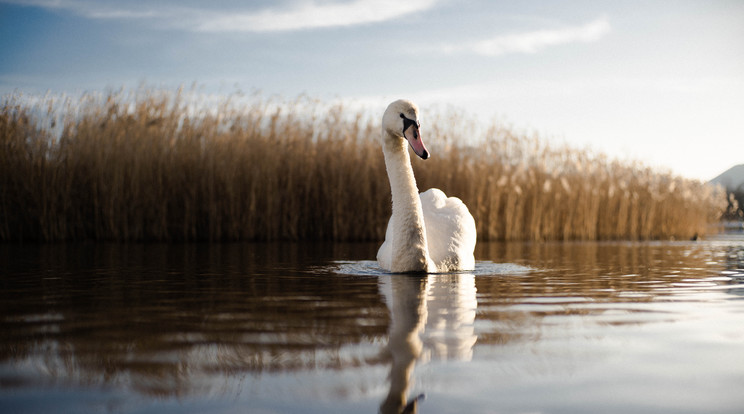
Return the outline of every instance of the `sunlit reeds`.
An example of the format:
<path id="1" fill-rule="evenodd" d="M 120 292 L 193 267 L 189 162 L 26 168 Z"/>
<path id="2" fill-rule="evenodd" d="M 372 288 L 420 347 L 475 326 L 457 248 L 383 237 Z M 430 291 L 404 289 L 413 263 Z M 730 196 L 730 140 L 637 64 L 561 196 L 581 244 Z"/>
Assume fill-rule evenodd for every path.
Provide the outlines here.
<path id="1" fill-rule="evenodd" d="M 309 240 L 382 240 L 390 211 L 390 192 L 379 142 L 379 116 L 303 98 L 290 102 L 226 97 L 211 105 L 196 106 L 183 92 L 138 91 L 85 96 L 72 102 L 49 97 L 32 101 L 17 94 L 3 98 L 0 116 L 0 240 Z M 547 145 L 545 141 L 496 125 L 471 137 L 470 121 L 458 113 L 426 114 L 422 132 L 434 157 L 426 161 L 412 161 L 420 189 L 437 187 L 464 200 L 474 216 L 481 240 L 609 239 L 651 239 L 688 238 L 705 233 L 727 205 L 726 195 L 702 183 L 655 171 L 638 164 L 614 161 L 600 155 Z"/>
<path id="2" fill-rule="evenodd" d="M 597 240 L 620 239 L 637 240 L 660 239 L 687 239 L 711 232 L 711 224 L 716 223 L 726 208 L 725 193 L 704 183 L 679 177 L 667 172 L 659 172 L 639 163 L 610 160 L 606 156 L 564 147 L 554 148 L 538 137 L 515 134 L 512 130 L 496 125 L 486 131 L 476 147 L 456 146 L 465 129 L 454 118 L 442 123 L 453 130 L 445 131 L 431 141 L 442 139 L 451 147 L 438 158 L 434 157 L 425 163 L 414 163 L 420 188 L 436 186 L 463 199 L 475 217 L 480 238 L 490 240 Z"/>

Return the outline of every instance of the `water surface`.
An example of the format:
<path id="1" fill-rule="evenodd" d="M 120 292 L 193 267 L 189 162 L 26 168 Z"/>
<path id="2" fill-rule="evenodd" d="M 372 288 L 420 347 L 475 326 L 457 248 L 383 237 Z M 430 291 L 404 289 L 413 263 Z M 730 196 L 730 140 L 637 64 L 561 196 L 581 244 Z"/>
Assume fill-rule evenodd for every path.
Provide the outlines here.
<path id="1" fill-rule="evenodd" d="M 744 397 L 744 240 L 738 237 L 718 241 L 626 243 L 479 243 L 475 272 L 418 276 L 385 274 L 373 261 L 376 244 L 129 244 L 0 245 L 0 412 L 285 413 L 397 412 L 416 397 L 420 413 L 626 413 L 742 412 Z"/>

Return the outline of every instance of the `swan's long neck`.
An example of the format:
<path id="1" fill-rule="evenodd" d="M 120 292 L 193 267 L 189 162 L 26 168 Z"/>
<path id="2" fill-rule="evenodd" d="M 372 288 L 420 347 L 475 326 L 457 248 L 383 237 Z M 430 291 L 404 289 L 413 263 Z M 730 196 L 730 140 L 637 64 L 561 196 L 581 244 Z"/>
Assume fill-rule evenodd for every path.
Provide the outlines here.
<path id="1" fill-rule="evenodd" d="M 395 139 L 383 139 L 383 151 L 392 194 L 392 215 L 391 219 L 393 227 L 392 256 L 393 272 L 434 271 L 432 262 L 429 257 L 425 227 L 422 208 L 405 140 Z M 388 134 L 385 130 L 382 134 Z"/>

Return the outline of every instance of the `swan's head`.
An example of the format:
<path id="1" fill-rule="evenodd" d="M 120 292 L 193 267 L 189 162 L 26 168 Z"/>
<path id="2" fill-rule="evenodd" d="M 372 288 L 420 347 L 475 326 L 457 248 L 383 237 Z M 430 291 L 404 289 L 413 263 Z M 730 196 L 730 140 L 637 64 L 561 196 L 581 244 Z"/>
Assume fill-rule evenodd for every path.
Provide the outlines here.
<path id="1" fill-rule="evenodd" d="M 383 139 L 406 139 L 416 154 L 423 159 L 429 158 L 429 153 L 425 146 L 420 133 L 420 125 L 417 106 L 413 102 L 406 100 L 398 100 L 391 103 L 387 108 L 383 116 L 383 131 L 388 133 L 383 135 Z"/>

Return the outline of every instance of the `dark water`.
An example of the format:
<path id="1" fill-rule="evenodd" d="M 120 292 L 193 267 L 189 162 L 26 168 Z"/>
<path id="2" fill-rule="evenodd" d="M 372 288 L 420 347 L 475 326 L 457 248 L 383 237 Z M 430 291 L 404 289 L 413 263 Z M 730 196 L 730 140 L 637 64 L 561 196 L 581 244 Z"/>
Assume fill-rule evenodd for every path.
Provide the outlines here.
<path id="1" fill-rule="evenodd" d="M 714 241 L 646 243 L 479 243 L 477 269 L 473 273 L 420 276 L 386 275 L 372 262 L 377 246 L 365 244 L 73 245 L 0 245 L 0 412 L 229 413 L 293 413 L 399 412 L 403 405 L 424 394 L 417 402 L 419 413 L 740 413 L 744 404 L 744 238 Z"/>

